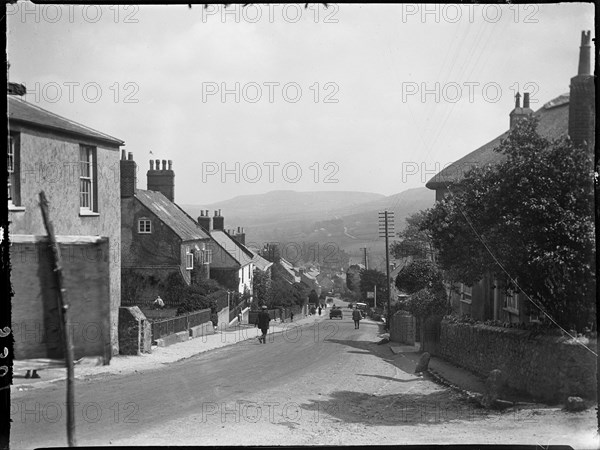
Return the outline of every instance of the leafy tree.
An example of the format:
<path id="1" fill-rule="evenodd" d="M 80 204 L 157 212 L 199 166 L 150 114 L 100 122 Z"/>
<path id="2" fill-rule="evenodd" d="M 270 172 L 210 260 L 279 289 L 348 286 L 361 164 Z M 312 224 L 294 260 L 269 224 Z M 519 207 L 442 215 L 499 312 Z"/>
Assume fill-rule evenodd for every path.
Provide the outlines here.
<path id="1" fill-rule="evenodd" d="M 349 290 L 355 292 L 360 292 L 360 270 L 359 266 L 353 265 L 348 268 L 346 275 L 346 285 Z"/>
<path id="2" fill-rule="evenodd" d="M 377 296 L 380 298 L 387 298 L 388 287 L 387 284 L 387 275 L 375 269 L 364 269 L 360 271 L 360 291 L 362 295 L 362 298 L 367 298 L 367 292 L 374 292 L 375 286 L 377 287 Z M 374 300 L 368 299 L 372 306 Z"/>
<path id="3" fill-rule="evenodd" d="M 399 259 L 409 257 L 416 259 L 431 259 L 435 261 L 435 255 L 433 249 L 433 245 L 431 237 L 431 233 L 427 230 L 422 228 L 422 224 L 427 217 L 427 211 L 419 211 L 406 218 L 407 225 L 403 230 L 398 233 L 400 240 L 392 243 L 390 247 L 390 252 L 395 258 Z"/>
<path id="4" fill-rule="evenodd" d="M 509 278 L 497 263 L 496 259 L 527 294 L 543 307 L 552 318 L 564 327 L 584 327 L 595 315 L 595 261 L 593 208 L 594 200 L 592 154 L 581 148 L 577 148 L 565 137 L 550 141 L 537 133 L 537 119 L 520 121 L 495 150 L 505 155 L 505 159 L 497 165 L 477 168 L 468 171 L 459 186 L 449 186 L 452 195 L 428 211 L 422 228 L 431 234 L 434 246 L 439 252 L 438 261 L 441 268 L 449 274 L 450 280 L 472 285 L 488 273 L 506 281 L 505 285 L 512 288 Z M 482 240 L 494 255 L 494 259 L 483 244 Z"/>
<path id="5" fill-rule="evenodd" d="M 411 295 L 403 306 L 408 311 L 412 313 L 413 315 L 422 319 L 429 316 L 438 314 L 443 315 L 450 312 L 450 306 L 445 291 L 428 288 L 424 288 Z"/>
<path id="6" fill-rule="evenodd" d="M 253 289 L 254 299 L 255 303 L 260 304 L 270 304 L 272 299 L 272 287 L 271 276 L 270 274 L 259 269 L 254 269 L 253 285 Z"/>
<path id="7" fill-rule="evenodd" d="M 395 284 L 398 289 L 408 294 L 412 294 L 425 289 L 431 289 L 435 291 L 443 289 L 442 278 L 442 274 L 434 263 L 428 260 L 416 260 L 402 268 L 396 277 Z"/>

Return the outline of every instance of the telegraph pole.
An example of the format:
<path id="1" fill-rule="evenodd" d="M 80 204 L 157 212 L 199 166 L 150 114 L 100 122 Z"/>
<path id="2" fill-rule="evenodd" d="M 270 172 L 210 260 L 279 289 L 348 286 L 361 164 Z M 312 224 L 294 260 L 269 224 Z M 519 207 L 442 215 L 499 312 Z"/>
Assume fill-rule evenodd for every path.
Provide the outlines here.
<path id="1" fill-rule="evenodd" d="M 379 213 L 379 237 L 385 237 L 386 263 L 386 272 L 387 294 L 387 313 L 386 326 L 388 330 L 390 326 L 391 312 L 391 300 L 390 277 L 389 250 L 389 237 L 394 237 L 394 212 L 385 210 L 385 211 Z"/>

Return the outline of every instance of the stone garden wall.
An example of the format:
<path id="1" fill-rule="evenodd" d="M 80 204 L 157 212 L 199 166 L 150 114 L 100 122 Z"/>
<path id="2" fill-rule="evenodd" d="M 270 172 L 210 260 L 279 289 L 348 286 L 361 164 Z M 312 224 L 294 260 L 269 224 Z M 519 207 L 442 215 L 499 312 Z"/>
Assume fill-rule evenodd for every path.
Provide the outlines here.
<path id="1" fill-rule="evenodd" d="M 445 320 L 441 322 L 438 355 L 460 366 L 486 377 L 491 370 L 498 369 L 502 371 L 504 381 L 508 387 L 527 393 L 540 400 L 552 402 L 563 402 L 569 396 L 577 396 L 595 400 L 597 389 L 597 357 L 587 349 L 572 340 L 558 336 L 536 335 L 530 331 L 489 326 L 481 324 L 474 325 L 449 322 Z M 581 337 L 580 341 L 597 353 L 597 341 Z"/>
<path id="2" fill-rule="evenodd" d="M 400 311 L 393 315 L 390 324 L 390 340 L 393 342 L 397 342 L 410 345 L 414 345 L 416 340 L 416 321 L 415 317 L 402 311 Z"/>

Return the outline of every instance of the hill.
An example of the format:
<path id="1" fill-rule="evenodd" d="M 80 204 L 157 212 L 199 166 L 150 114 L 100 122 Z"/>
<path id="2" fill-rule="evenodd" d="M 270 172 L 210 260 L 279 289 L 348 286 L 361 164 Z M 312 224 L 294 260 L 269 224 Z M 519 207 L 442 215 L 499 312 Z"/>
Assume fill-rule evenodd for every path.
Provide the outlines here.
<path id="1" fill-rule="evenodd" d="M 295 263 L 312 260 L 335 266 L 347 265 L 349 257 L 362 258 L 362 247 L 367 247 L 373 267 L 384 265 L 384 239 L 378 237 L 378 212 L 386 209 L 395 213 L 395 231 L 404 228 L 404 219 L 417 211 L 433 206 L 435 193 L 425 188 L 415 188 L 390 196 L 361 192 L 340 192 L 330 191 L 314 192 L 274 191 L 264 194 L 242 196 L 205 206 L 181 205 L 193 217 L 197 217 L 201 210 L 208 209 L 211 217 L 216 209 L 220 209 L 225 219 L 225 228 L 245 227 L 247 244 L 260 249 L 266 242 L 280 242 L 283 249 L 283 257 Z"/>

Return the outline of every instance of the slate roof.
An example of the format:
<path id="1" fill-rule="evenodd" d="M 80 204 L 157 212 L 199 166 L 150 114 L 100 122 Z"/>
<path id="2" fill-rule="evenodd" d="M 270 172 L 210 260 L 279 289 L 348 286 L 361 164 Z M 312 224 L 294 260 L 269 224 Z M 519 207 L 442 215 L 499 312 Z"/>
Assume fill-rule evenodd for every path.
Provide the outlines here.
<path id="1" fill-rule="evenodd" d="M 465 172 L 474 166 L 482 167 L 488 165 L 494 165 L 499 163 L 507 157 L 493 150 L 500 144 L 500 141 L 508 136 L 509 131 L 506 132 L 451 164 L 433 177 L 426 183 L 426 187 L 433 190 L 438 189 L 445 188 L 447 184 L 459 182 L 463 177 Z M 569 95 L 568 93 L 559 96 L 543 105 L 543 106 L 532 114 L 539 118 L 538 131 L 541 135 L 549 139 L 555 139 L 568 133 Z"/>
<path id="2" fill-rule="evenodd" d="M 252 261 L 257 268 L 264 272 L 265 271 L 270 267 L 274 264 L 273 263 L 269 261 L 262 257 L 262 256 L 252 249 L 247 249 L 253 254 L 253 257 Z"/>
<path id="3" fill-rule="evenodd" d="M 124 145 L 124 141 L 109 135 L 93 129 L 53 113 L 27 102 L 20 98 L 11 95 L 7 95 L 8 103 L 8 117 L 10 121 L 14 121 L 65 133 L 79 136 L 83 136 L 116 146 Z"/>
<path id="4" fill-rule="evenodd" d="M 301 277 L 296 274 L 296 270 L 292 264 L 283 258 L 280 258 L 279 265 L 284 268 L 289 275 L 293 278 L 295 282 L 299 282 Z"/>
<path id="5" fill-rule="evenodd" d="M 137 189 L 134 197 L 137 199 L 175 233 L 184 241 L 204 239 L 210 239 L 207 233 L 189 216 L 178 206 L 165 197 L 161 192 Z"/>
<path id="6" fill-rule="evenodd" d="M 253 254 L 244 246 L 243 246 L 236 241 L 225 232 L 221 230 L 211 230 L 211 237 L 218 244 L 242 266 L 245 266 L 253 262 Z"/>

